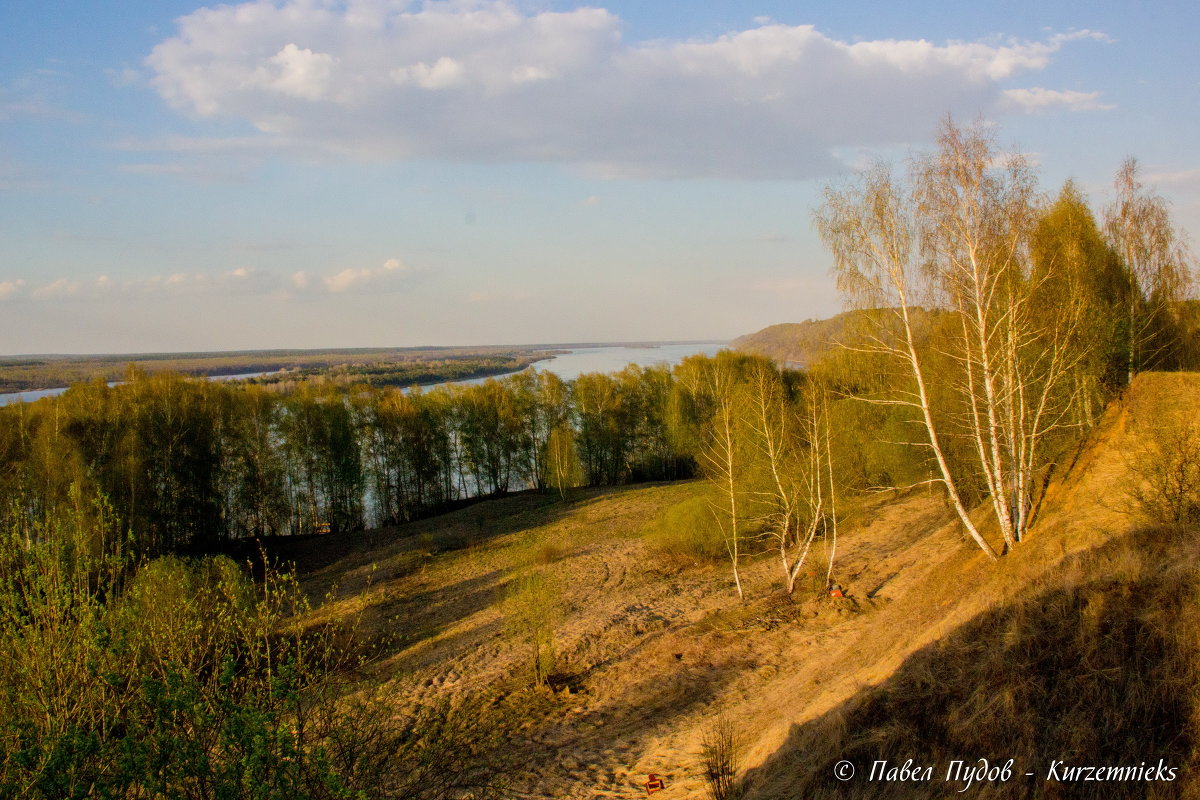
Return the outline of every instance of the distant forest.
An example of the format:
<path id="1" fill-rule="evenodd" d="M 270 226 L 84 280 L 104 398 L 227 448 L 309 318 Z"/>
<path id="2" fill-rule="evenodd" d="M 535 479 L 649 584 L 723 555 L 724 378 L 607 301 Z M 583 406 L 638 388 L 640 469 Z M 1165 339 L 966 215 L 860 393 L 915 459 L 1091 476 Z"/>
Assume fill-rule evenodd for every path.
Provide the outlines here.
<path id="1" fill-rule="evenodd" d="M 847 311 L 826 319 L 812 319 L 795 323 L 780 323 L 733 339 L 729 346 L 740 351 L 769 357 L 782 365 L 797 369 L 816 364 L 843 346 L 856 346 L 864 323 L 864 316 L 862 311 Z M 1194 335 L 1200 328 L 1200 301 L 1184 299 L 1178 303 L 1177 311 L 1186 328 L 1193 335 L 1184 335 L 1180 341 L 1188 341 L 1187 348 L 1200 347 Z M 913 314 L 922 330 L 930 325 L 926 316 L 931 313 L 920 307 L 914 307 Z M 1188 363 L 1200 363 L 1200 357 L 1194 351 L 1180 358 Z"/>
<path id="2" fill-rule="evenodd" d="M 302 350 L 271 350 L 218 353 L 186 353 L 68 356 L 32 356 L 0 358 L 0 394 L 66 386 L 98 379 L 110 382 L 122 380 L 130 366 L 146 372 L 173 372 L 194 376 L 220 376 L 281 372 L 258 380 L 270 382 L 306 379 L 318 374 L 355 375 L 358 380 L 377 385 L 408 385 L 466 379 L 516 371 L 561 351 L 543 348 L 483 347 L 419 347 L 413 348 Z"/>

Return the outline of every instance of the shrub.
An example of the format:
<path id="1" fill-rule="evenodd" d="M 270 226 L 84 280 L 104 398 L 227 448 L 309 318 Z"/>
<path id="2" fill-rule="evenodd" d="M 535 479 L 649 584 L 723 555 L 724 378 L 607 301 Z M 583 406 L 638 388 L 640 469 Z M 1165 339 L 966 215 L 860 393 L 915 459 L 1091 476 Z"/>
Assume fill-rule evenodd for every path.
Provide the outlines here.
<path id="1" fill-rule="evenodd" d="M 119 527 L 103 503 L 77 503 L 74 509 L 37 523 L 0 530 L 0 797 L 57 798 L 111 797 L 242 798 L 269 800 L 402 797 L 406 800 L 486 793 L 493 778 L 477 771 L 492 726 L 485 703 L 416 707 L 403 714 L 386 694 L 354 702 L 341 676 L 356 646 L 333 626 L 308 631 L 298 624 L 308 607 L 295 577 L 268 568 L 260 584 L 230 558 L 182 559 L 169 556 L 137 566 L 121 554 Z"/>
<path id="2" fill-rule="evenodd" d="M 709 794 L 712 800 L 734 800 L 741 795 L 741 787 L 736 778 L 739 765 L 739 745 L 732 722 L 726 717 L 722 715 L 715 720 L 707 732 L 702 744 L 702 757 Z"/>
<path id="3" fill-rule="evenodd" d="M 722 561 L 727 558 L 725 542 L 707 496 L 697 496 L 671 506 L 642 529 L 643 537 L 649 547 L 664 554 L 699 561 Z"/>
<path id="4" fill-rule="evenodd" d="M 513 579 L 509 584 L 505 601 L 506 621 L 505 625 L 509 635 L 528 646 L 530 653 L 530 679 L 535 686 L 544 685 L 554 669 L 556 660 L 555 641 L 555 632 L 562 614 L 560 590 L 551 577 L 540 571 L 535 571 Z"/>
<path id="5" fill-rule="evenodd" d="M 1129 490 L 1129 497 L 1136 509 L 1152 524 L 1172 524 L 1193 525 L 1200 524 L 1200 421 L 1175 414 L 1156 419 L 1154 424 L 1145 430 L 1144 443 L 1131 457 L 1129 465 L 1134 477 L 1134 483 Z"/>

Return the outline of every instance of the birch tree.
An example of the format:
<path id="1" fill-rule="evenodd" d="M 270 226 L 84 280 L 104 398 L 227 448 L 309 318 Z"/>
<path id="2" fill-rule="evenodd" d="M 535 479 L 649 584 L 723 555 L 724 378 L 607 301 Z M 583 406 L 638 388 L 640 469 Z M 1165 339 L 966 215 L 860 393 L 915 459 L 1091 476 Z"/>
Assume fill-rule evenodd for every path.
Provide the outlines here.
<path id="1" fill-rule="evenodd" d="M 983 124 L 960 129 L 947 119 L 939 133 L 936 152 L 912 159 L 907 185 L 897 184 L 885 167 L 877 167 L 850 190 L 829 191 L 817 218 L 818 230 L 833 251 L 840 289 L 865 307 L 878 309 L 879 325 L 868 346 L 906 362 L 913 384 L 882 402 L 906 404 L 918 411 L 940 476 L 952 505 L 970 536 L 990 557 L 996 554 L 973 523 L 946 456 L 945 437 L 962 437 L 972 455 L 962 467 L 983 486 L 1006 548 L 1016 546 L 1030 525 L 1038 478 L 1044 471 L 1045 442 L 1048 435 L 1071 423 L 1070 379 L 1092 345 L 1085 336 L 1078 281 L 1033 272 L 1029 253 L 1031 237 L 1042 211 L 1034 174 L 1025 158 L 1000 152 Z M 952 315 L 939 353 L 952 368 L 937 377 L 946 405 L 935 410 L 910 318 L 917 299 Z M 1054 292 L 1051 314 L 1041 313 L 1050 292 Z"/>
<path id="2" fill-rule="evenodd" d="M 889 166 L 878 164 L 860 176 L 859 181 L 841 188 L 826 187 L 824 203 L 814 214 L 817 231 L 833 255 L 837 286 L 852 306 L 864 310 L 872 326 L 861 348 L 900 361 L 906 368 L 912 383 L 875 402 L 909 407 L 919 419 L 925 436 L 922 443 L 937 464 L 937 480 L 944 486 L 949 501 L 968 535 L 989 557 L 996 558 L 996 552 L 979 531 L 970 516 L 948 462 L 931 406 L 924 363 L 919 351 L 913 316 L 928 288 L 916 259 L 915 244 L 917 223 L 913 200 L 894 178 Z"/>
<path id="3" fill-rule="evenodd" d="M 1127 381 L 1131 381 L 1137 372 L 1160 365 L 1166 345 L 1156 336 L 1162 323 L 1174 315 L 1176 303 L 1185 297 L 1191 283 L 1194 258 L 1182 235 L 1174 228 L 1166 200 L 1141 184 L 1137 160 L 1129 157 L 1121 166 L 1114 182 L 1117 197 L 1105 211 L 1105 234 L 1122 259 L 1127 272 L 1128 288 L 1125 312 L 1127 373 Z"/>
<path id="4" fill-rule="evenodd" d="M 804 388 L 803 409 L 796 409 L 787 397 L 779 373 L 773 364 L 762 362 L 753 367 L 747 384 L 746 429 L 757 456 L 757 471 L 763 473 L 756 493 L 759 505 L 765 508 L 760 520 L 780 559 L 786 593 L 794 594 L 796 581 L 825 522 L 833 479 L 826 480 L 829 441 L 827 408 L 823 389 L 812 381 Z"/>
<path id="5" fill-rule="evenodd" d="M 1030 523 L 1037 478 L 1042 468 L 1046 437 L 1069 423 L 1070 402 L 1065 387 L 1093 343 L 1086 337 L 1081 286 L 1067 271 L 1033 273 L 1029 246 L 1042 210 L 1034 173 L 1023 156 L 999 152 L 988 130 L 981 124 L 964 130 L 947 121 L 940 132 L 937 152 L 915 163 L 913 180 L 922 251 L 938 305 L 951 311 L 959 322 L 947 352 L 958 365 L 956 392 L 961 399 L 956 418 L 978 457 L 977 474 L 982 477 L 1007 548 L 1019 543 Z M 1054 313 L 1041 313 L 1048 304 Z"/>
<path id="6" fill-rule="evenodd" d="M 724 350 L 713 358 L 687 358 L 679 369 L 680 382 L 692 396 L 695 405 L 705 422 L 702 442 L 697 452 L 697 461 L 703 473 L 713 485 L 718 499 L 711 504 L 711 510 L 720 530 L 730 561 L 735 587 L 740 600 L 745 598 L 740 575 L 740 562 L 742 555 L 742 528 L 745 524 L 743 479 L 746 467 L 742 406 L 744 390 L 742 378 L 748 358 Z"/>
<path id="7" fill-rule="evenodd" d="M 731 563 L 732 573 L 739 599 L 745 599 L 740 576 L 741 538 L 740 527 L 742 523 L 739 480 L 741 471 L 739 449 L 737 388 L 732 375 L 715 365 L 710 374 L 716 407 L 712 420 L 712 437 L 700 454 L 702 466 L 718 490 L 721 501 L 713 505 L 713 512 L 719 523 Z"/>

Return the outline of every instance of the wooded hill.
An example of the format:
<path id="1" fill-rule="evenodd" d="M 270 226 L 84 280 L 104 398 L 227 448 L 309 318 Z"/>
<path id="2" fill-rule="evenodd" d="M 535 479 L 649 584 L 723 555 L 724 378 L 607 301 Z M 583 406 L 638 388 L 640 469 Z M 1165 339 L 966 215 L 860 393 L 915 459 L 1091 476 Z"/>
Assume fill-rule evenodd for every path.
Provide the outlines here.
<path id="1" fill-rule="evenodd" d="M 779 323 L 731 340 L 730 347 L 743 352 L 765 356 L 784 366 L 801 369 L 812 366 L 844 346 L 857 346 L 866 322 L 864 312 L 851 310 L 823 319 L 811 319 L 795 323 Z M 1182 300 L 1178 306 L 1178 313 L 1189 333 L 1184 337 L 1195 350 L 1200 324 L 1200 300 Z M 919 329 L 928 330 L 932 315 L 923 308 L 914 308 L 914 322 Z M 1189 363 L 1197 363 L 1197 353 L 1193 353 L 1181 359 Z"/>
<path id="2" fill-rule="evenodd" d="M 797 323 L 782 323 L 769 326 L 756 332 L 738 337 L 729 345 L 737 350 L 767 357 L 784 366 L 801 369 L 810 367 L 842 346 L 855 346 L 863 333 L 865 321 L 863 311 L 846 311 L 825 319 L 811 319 Z M 926 331 L 930 325 L 929 312 L 920 308 L 914 308 L 914 323 Z"/>

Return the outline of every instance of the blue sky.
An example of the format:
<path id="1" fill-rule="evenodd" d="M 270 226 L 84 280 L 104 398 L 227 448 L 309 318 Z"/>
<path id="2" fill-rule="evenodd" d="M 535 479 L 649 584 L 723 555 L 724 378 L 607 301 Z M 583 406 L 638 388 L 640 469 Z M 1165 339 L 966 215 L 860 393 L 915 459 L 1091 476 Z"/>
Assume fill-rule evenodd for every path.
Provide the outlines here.
<path id="1" fill-rule="evenodd" d="M 1001 142 L 1034 154 L 1047 192 L 1074 176 L 1099 209 L 1121 159 L 1137 155 L 1146 180 L 1170 200 L 1181 228 L 1200 232 L 1200 78 L 1194 42 L 1200 16 L 1193 3 L 960 3 L 616 2 L 589 7 L 563 2 L 429 2 L 283 0 L 204 7 L 193 2 L 13 2 L 0 11 L 0 353 L 111 352 L 731 337 L 769 324 L 829 315 L 841 309 L 809 217 L 821 187 L 874 156 L 894 157 L 926 147 L 941 116 L 986 117 L 999 125 Z"/>

